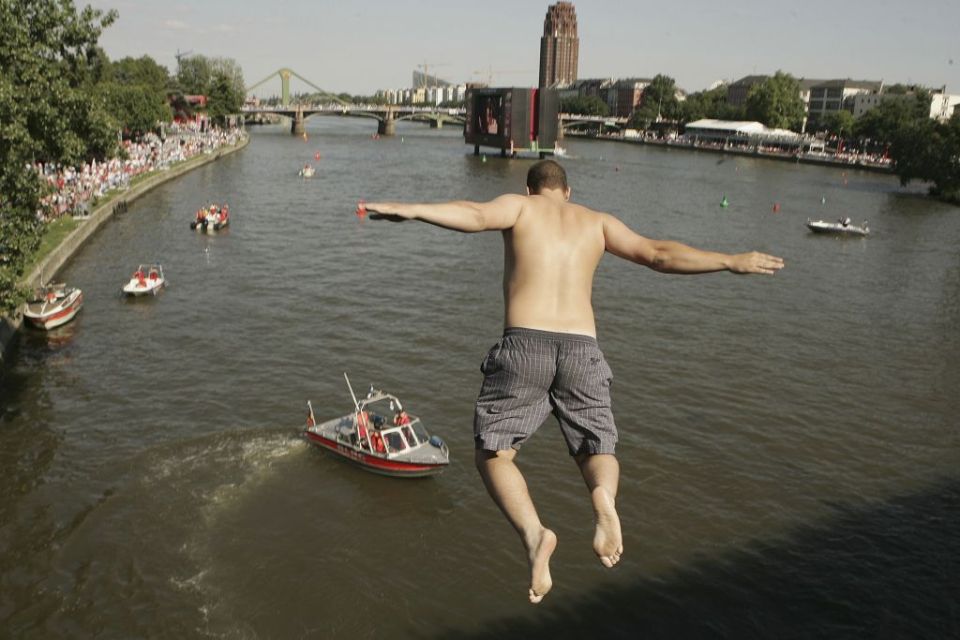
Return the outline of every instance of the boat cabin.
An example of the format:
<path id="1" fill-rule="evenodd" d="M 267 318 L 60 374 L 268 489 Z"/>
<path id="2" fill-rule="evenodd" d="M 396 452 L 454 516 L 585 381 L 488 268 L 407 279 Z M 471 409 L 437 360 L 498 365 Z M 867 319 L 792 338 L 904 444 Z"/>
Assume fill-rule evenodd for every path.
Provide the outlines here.
<path id="1" fill-rule="evenodd" d="M 369 398 L 361 404 L 358 412 L 342 418 L 341 427 L 338 431 L 338 440 L 354 448 L 389 457 L 409 452 L 430 442 L 430 435 L 418 417 L 406 414 L 396 399 L 383 393 L 383 397 Z M 390 400 L 389 409 L 371 407 L 375 400 Z"/>

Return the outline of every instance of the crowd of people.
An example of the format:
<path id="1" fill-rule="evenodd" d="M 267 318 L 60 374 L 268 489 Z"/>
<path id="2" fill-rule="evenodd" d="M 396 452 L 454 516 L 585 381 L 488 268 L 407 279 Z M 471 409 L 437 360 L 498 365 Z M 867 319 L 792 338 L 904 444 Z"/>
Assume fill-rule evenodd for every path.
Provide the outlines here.
<path id="1" fill-rule="evenodd" d="M 809 141 L 799 144 L 793 143 L 759 142 L 745 138 L 735 138 L 726 140 L 672 135 L 662 136 L 651 132 L 643 136 L 628 137 L 621 133 L 606 134 L 601 137 L 648 143 L 692 148 L 724 150 L 737 153 L 776 156 L 834 164 L 848 164 L 890 169 L 894 163 L 886 150 L 875 152 L 845 146 L 840 140 L 832 139 L 822 146 L 822 150 L 814 150 Z"/>
<path id="2" fill-rule="evenodd" d="M 132 178 L 145 173 L 166 169 L 172 164 L 189 159 L 202 153 L 210 153 L 222 146 L 233 145 L 244 134 L 238 128 L 224 129 L 202 126 L 195 123 L 181 124 L 175 123 L 166 127 L 162 136 L 152 133 L 147 134 L 136 140 L 123 140 L 121 145 L 125 158 L 117 157 L 102 162 L 92 161 L 80 167 L 65 167 L 55 163 L 37 164 L 34 169 L 53 187 L 53 191 L 42 200 L 42 206 L 37 213 L 38 219 L 47 223 L 66 214 L 81 215 L 89 213 L 94 198 L 99 198 L 111 190 L 127 188 Z"/>

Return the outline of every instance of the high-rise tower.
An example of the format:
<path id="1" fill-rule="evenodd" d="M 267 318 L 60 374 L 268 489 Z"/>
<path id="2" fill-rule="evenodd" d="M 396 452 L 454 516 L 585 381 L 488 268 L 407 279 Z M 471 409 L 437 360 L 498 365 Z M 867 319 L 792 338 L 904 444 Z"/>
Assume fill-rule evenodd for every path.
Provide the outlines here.
<path id="1" fill-rule="evenodd" d="M 544 23 L 544 33 L 541 39 L 539 87 L 548 87 L 570 84 L 577 79 L 579 39 L 577 33 L 577 21 L 574 7 L 571 2 L 558 2 L 548 8 Z"/>

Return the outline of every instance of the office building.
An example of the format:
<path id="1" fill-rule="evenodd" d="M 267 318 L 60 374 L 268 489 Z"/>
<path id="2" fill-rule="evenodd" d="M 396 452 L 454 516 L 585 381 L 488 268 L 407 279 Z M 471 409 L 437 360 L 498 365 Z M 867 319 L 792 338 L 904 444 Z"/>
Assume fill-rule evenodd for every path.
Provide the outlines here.
<path id="1" fill-rule="evenodd" d="M 574 82 L 577 78 L 579 39 L 577 33 L 577 19 L 573 4 L 569 2 L 558 2 L 548 8 L 544 23 L 544 31 L 541 39 L 539 87 L 551 87 L 566 86 Z"/>

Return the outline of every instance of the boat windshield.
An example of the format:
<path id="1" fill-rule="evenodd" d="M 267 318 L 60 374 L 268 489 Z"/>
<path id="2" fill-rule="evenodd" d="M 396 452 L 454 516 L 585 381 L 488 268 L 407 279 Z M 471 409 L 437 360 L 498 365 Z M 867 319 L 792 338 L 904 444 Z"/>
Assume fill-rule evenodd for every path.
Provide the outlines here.
<path id="1" fill-rule="evenodd" d="M 408 446 L 412 448 L 417 446 L 417 441 L 414 436 L 413 432 L 408 425 L 404 425 L 401 429 L 402 433 L 406 440 Z"/>
<path id="2" fill-rule="evenodd" d="M 419 419 L 415 419 L 411 425 L 420 443 L 428 442 L 430 438 L 429 434 Z"/>
<path id="3" fill-rule="evenodd" d="M 383 437 L 386 444 L 387 450 L 390 453 L 397 453 L 406 450 L 407 445 L 399 429 L 394 429 L 382 432 Z"/>

